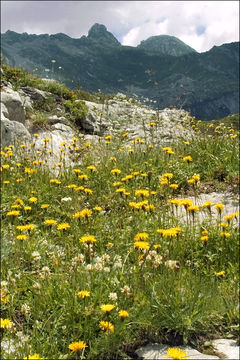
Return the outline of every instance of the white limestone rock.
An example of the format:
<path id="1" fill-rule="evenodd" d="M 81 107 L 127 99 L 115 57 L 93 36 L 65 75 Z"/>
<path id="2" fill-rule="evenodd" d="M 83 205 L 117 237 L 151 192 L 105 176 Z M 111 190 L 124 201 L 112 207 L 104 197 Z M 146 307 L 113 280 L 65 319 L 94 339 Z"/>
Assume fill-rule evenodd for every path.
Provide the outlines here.
<path id="1" fill-rule="evenodd" d="M 174 347 L 172 346 L 165 345 L 159 344 L 149 344 L 141 348 L 136 351 L 136 354 L 142 359 L 150 360 L 171 359 L 166 357 L 167 355 L 167 349 L 170 347 Z M 194 360 L 192 359 L 199 360 L 204 359 L 208 360 L 213 359 L 219 359 L 219 357 L 214 355 L 209 355 L 203 354 L 196 350 L 190 347 L 186 346 L 176 346 L 176 347 L 186 351 L 187 352 L 186 356 L 188 356 L 188 360 Z"/>

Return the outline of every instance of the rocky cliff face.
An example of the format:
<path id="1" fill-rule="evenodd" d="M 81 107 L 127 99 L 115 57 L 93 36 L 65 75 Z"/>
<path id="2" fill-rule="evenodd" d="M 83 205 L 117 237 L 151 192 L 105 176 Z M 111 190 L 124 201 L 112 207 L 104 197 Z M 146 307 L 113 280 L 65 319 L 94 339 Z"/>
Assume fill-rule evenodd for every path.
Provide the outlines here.
<path id="1" fill-rule="evenodd" d="M 99 88 L 104 93 L 116 93 L 120 92 L 130 96 L 137 95 L 141 102 L 148 98 L 153 106 L 160 108 L 172 106 L 185 109 L 198 119 L 205 120 L 217 119 L 232 113 L 239 113 L 239 46 L 237 42 L 215 47 L 204 53 L 198 53 L 176 38 L 165 36 L 152 37 L 141 43 L 138 47 L 122 46 L 104 25 L 96 24 L 89 30 L 88 36 L 84 36 L 79 39 L 73 39 L 63 34 L 50 35 L 46 34 L 38 35 L 19 34 L 9 31 L 2 35 L 2 53 L 5 63 L 21 67 L 43 78 L 54 78 L 65 83 L 69 88 L 76 88 L 80 87 L 90 92 L 97 92 Z"/>

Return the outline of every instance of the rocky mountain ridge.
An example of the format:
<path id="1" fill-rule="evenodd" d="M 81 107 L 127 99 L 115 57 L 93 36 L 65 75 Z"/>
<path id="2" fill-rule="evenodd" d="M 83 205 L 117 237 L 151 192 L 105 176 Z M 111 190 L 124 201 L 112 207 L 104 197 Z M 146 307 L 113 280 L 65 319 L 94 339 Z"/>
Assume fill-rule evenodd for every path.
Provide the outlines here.
<path id="1" fill-rule="evenodd" d="M 198 53 L 177 39 L 173 37 L 151 37 L 137 47 L 122 46 L 114 36 L 108 31 L 104 25 L 96 24 L 89 31 L 88 36 L 83 36 L 78 39 L 74 39 L 62 33 L 53 35 L 44 34 L 38 35 L 19 34 L 9 30 L 1 36 L 3 62 L 13 66 L 19 66 L 43 78 L 54 78 L 65 83 L 70 88 L 82 88 L 90 92 L 96 92 L 99 88 L 102 92 L 115 94 L 120 92 L 132 97 L 137 94 L 139 101 L 148 100 L 148 104 L 156 108 L 164 108 L 172 105 L 190 111 L 197 119 L 206 120 L 216 119 L 239 112 L 239 42 L 216 46 L 204 53 Z M 180 47 L 177 51 L 176 40 Z M 187 47 L 187 53 L 183 54 Z M 161 41 L 164 46 L 160 47 Z"/>

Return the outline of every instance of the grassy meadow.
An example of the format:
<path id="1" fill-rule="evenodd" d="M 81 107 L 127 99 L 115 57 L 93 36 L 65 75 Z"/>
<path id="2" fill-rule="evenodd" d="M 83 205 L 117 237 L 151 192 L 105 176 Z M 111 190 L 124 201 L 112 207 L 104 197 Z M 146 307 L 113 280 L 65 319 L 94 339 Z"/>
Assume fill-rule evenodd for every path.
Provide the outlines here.
<path id="1" fill-rule="evenodd" d="M 230 213 L 223 216 L 224 204 L 211 202 L 198 205 L 187 198 L 191 195 L 196 199 L 206 188 L 237 193 L 239 184 L 238 155 L 238 133 L 231 125 L 220 125 L 196 121 L 190 117 L 186 120 L 181 120 L 184 126 L 194 128 L 196 136 L 195 142 L 189 142 L 184 139 L 173 141 L 171 146 L 158 146 L 139 138 L 129 141 L 127 131 L 114 136 L 107 134 L 95 142 L 86 141 L 80 136 L 70 139 L 59 148 L 59 160 L 54 167 L 48 165 L 51 154 L 50 139 L 44 139 L 41 152 L 33 147 L 38 134 L 33 134 L 32 144 L 24 144 L 19 140 L 1 150 L 1 317 L 2 359 L 130 359 L 134 357 L 134 350 L 149 342 L 167 343 L 173 346 L 187 343 L 202 349 L 205 341 L 217 337 L 237 337 L 239 309 L 239 272 L 238 213 Z M 64 159 L 69 151 L 76 162 L 75 167 L 68 167 Z M 175 213 L 181 209 L 185 212 L 187 219 L 184 223 Z M 199 223 L 197 215 L 200 211 L 208 214 L 207 219 Z M 157 121 L 150 124 L 153 139 Z M 218 217 L 214 221 L 213 212 Z"/>

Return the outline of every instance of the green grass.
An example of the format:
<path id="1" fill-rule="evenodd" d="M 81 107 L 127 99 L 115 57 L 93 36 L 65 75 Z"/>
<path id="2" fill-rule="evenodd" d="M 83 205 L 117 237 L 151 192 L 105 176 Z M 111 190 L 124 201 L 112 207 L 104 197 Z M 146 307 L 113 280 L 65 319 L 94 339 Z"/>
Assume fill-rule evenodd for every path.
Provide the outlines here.
<path id="1" fill-rule="evenodd" d="M 149 147 L 150 142 L 132 143 L 120 134 L 109 140 L 103 137 L 95 144 L 87 144 L 82 139 L 72 140 L 64 147 L 66 152 L 74 153 L 76 145 L 80 148 L 81 164 L 71 168 L 64 167 L 64 161 L 56 165 L 55 175 L 48 168 L 49 155 L 35 153 L 33 146 L 17 143 L 2 149 L 1 158 L 1 191 L 2 230 L 1 272 L 3 295 L 9 296 L 8 301 L 2 303 L 2 318 L 11 320 L 14 327 L 2 329 L 1 334 L 3 340 L 13 340 L 15 349 L 12 355 L 2 350 L 2 359 L 22 358 L 37 353 L 43 358 L 60 359 L 129 359 L 136 348 L 149 341 L 170 342 L 175 338 L 181 343 L 194 343 L 196 347 L 201 345 L 200 339 L 215 336 L 237 336 L 238 326 L 238 262 L 239 254 L 237 221 L 233 215 L 225 230 L 220 224 L 227 221 L 220 215 L 215 223 L 210 216 L 202 225 L 188 212 L 188 222 L 182 223 L 178 236 L 162 236 L 157 230 L 179 227 L 180 219 L 173 215 L 173 206 L 167 201 L 177 197 L 186 198 L 191 191 L 197 198 L 205 184 L 213 184 L 216 188 L 237 190 L 232 184 L 234 178 L 236 186 L 238 179 L 238 168 L 237 133 L 230 131 L 230 126 L 214 129 L 207 123 L 198 123 L 190 118 L 183 125 L 195 128 L 196 139 L 187 146 L 182 139 L 171 144 L 174 154 L 167 154 L 160 146 Z M 147 248 L 142 250 L 134 246 L 134 236 L 144 232 L 148 233 Z M 78 354 L 72 353 L 67 346 L 76 341 L 84 341 L 88 346 Z M 70 229 L 58 230 L 56 225 L 51 227 L 44 224 L 46 219 L 54 219 L 58 224 L 69 223 Z M 99 328 L 99 321 L 110 321 L 114 326 L 114 332 L 105 332 Z M 72 215 L 84 209 L 92 210 L 91 217 L 77 219 Z M 97 241 L 89 246 L 78 240 L 85 235 L 94 235 Z M 146 199 L 152 208 L 145 206 L 135 209 L 128 205 L 132 202 L 138 203 Z M 167 185 L 161 185 L 160 180 L 163 173 L 173 173 Z M 106 315 L 99 307 L 104 304 L 114 304 L 115 308 Z M 30 231 L 18 231 L 17 225 L 35 224 L 35 228 Z M 149 190 L 149 197 L 136 196 L 135 191 L 142 189 Z M 88 290 L 91 296 L 82 299 L 77 296 L 77 291 Z M 201 181 L 191 185 L 188 181 L 195 174 L 199 174 Z M 122 319 L 118 316 L 119 310 L 126 310 L 130 316 Z M 205 244 L 201 240 L 203 230 L 207 231 L 208 240 Z M 20 234 L 28 235 L 26 240 L 20 240 L 16 237 Z M 188 164 L 183 158 L 190 155 L 193 160 Z M 116 175 L 112 173 L 112 169 L 120 169 L 121 173 Z M 179 184 L 176 191 L 169 186 L 173 183 Z M 18 215 L 8 215 L 11 210 L 19 211 Z M 116 192 L 120 187 L 125 189 L 123 194 Z M 84 180 L 77 176 L 84 174 L 88 177 Z M 171 269 L 169 260 L 176 261 Z M 59 184 L 49 181 L 58 178 Z M 32 197 L 36 197 L 36 202 L 30 202 Z M 156 136 L 153 127 L 152 140 Z M 49 204 L 47 208 L 42 208 L 42 204 Z M 222 231 L 230 235 L 221 236 Z M 129 180 L 124 178 L 128 175 L 132 175 Z M 216 211 L 212 203 L 212 212 Z M 91 171 L 90 165 L 96 166 Z M 79 155 L 76 151 L 76 162 Z M 217 274 L 224 271 L 223 276 Z"/>

